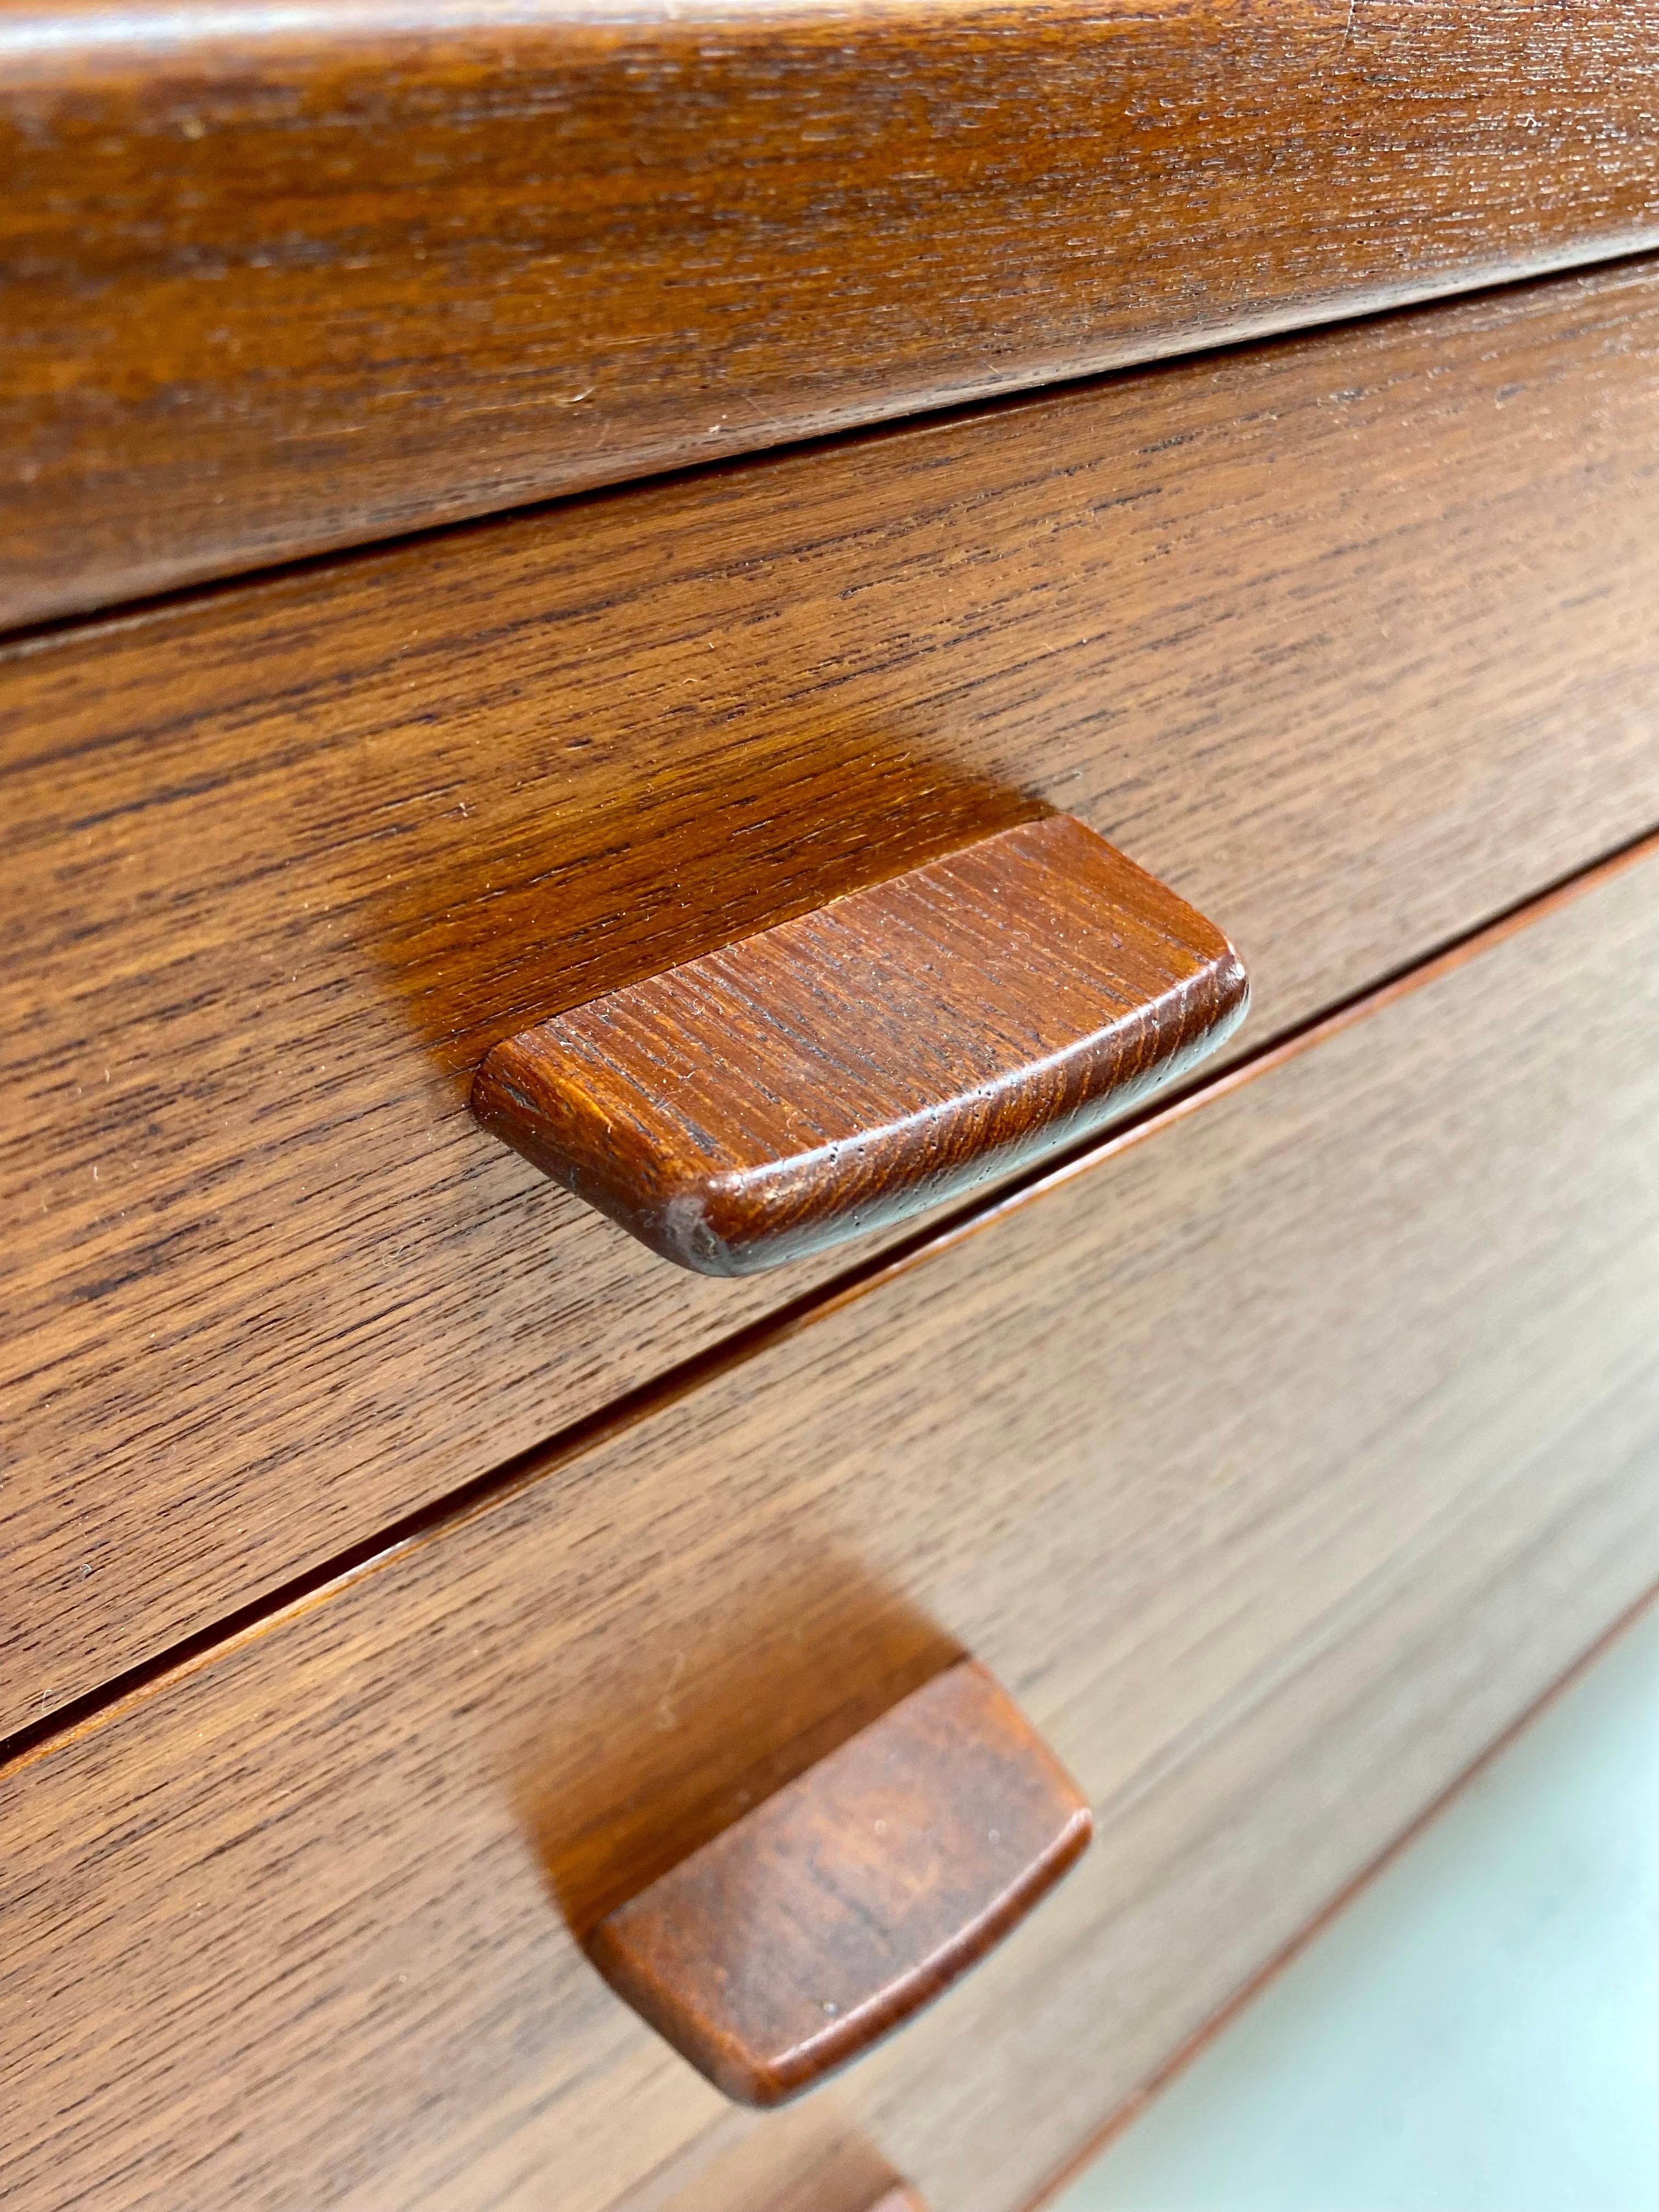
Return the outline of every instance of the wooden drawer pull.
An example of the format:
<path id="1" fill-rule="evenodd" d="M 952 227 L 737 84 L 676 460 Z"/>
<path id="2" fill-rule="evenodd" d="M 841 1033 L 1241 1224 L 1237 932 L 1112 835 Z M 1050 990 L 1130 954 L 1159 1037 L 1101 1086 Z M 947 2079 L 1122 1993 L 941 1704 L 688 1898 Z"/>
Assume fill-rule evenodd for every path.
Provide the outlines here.
<path id="1" fill-rule="evenodd" d="M 967 1660 L 945 1670 L 611 1912 L 588 1936 L 589 1955 L 613 1987 L 696 2068 L 735 2100 L 760 2106 L 779 2104 L 854 2059 L 946 1988 L 1013 1928 L 1081 1855 L 1091 1834 L 1091 1814 L 1077 1790 L 990 1674 Z"/>
<path id="2" fill-rule="evenodd" d="M 1057 1150 L 1193 1066 L 1242 1019 L 1249 995 L 1243 966 L 1224 938 L 1193 908 L 1072 817 L 1054 816 L 1019 824 L 894 878 L 570 1011 L 494 1047 L 474 1081 L 472 1107 L 483 1124 L 665 1257 L 711 1275 L 749 1273 L 896 1220 Z"/>

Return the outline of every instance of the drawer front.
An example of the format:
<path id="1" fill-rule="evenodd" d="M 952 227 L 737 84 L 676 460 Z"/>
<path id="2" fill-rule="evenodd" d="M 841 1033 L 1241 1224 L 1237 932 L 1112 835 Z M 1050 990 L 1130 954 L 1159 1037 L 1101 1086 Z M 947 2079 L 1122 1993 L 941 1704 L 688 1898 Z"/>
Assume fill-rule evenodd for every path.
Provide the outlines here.
<path id="1" fill-rule="evenodd" d="M 514 1488 L 135 1694 L 3 1778 L 6 2069 L 23 2092 L 7 2173 L 14 2205 L 280 2212 L 750 2205 L 845 2137 L 864 2139 L 937 2203 L 1006 2212 L 1659 1574 L 1659 859 L 1650 854 L 1345 1025 L 951 1237 L 694 1389 L 530 1472 Z M 960 1647 L 997 1671 L 1091 1798 L 1100 1832 L 1083 1866 L 976 1976 L 822 2095 L 765 2119 L 736 2114 L 608 1993 L 564 1930 L 604 1908 L 670 1834 L 708 1826 Z"/>
<path id="2" fill-rule="evenodd" d="M 1103 15 L 1087 3 L 638 11 L 628 19 L 458 0 L 429 22 L 255 9 L 218 21 L 153 8 L 0 25 L 0 140 L 6 172 L 6 388 L 0 392 L 0 623 L 33 618 L 720 454 L 1659 241 L 1659 177 L 1650 128 L 1655 0 L 1473 0 L 1433 8 L 1315 0 L 1279 9 L 1204 0 Z"/>
<path id="3" fill-rule="evenodd" d="M 937 850 L 1035 802 L 1079 815 L 1225 928 L 1252 971 L 1258 1044 L 1659 820 L 1650 552 L 1659 525 L 1659 277 L 1632 267 L 1109 382 L 992 412 L 660 485 L 54 635 L 0 656 L 9 957 L 0 977 L 9 1206 L 0 1353 L 11 1459 L 0 1515 L 11 1559 L 2 1728 L 27 1722 L 383 1530 L 823 1279 L 830 1261 L 745 1285 L 697 1283 L 649 1258 L 479 1133 L 464 1103 L 472 1068 L 501 1036 Z"/>

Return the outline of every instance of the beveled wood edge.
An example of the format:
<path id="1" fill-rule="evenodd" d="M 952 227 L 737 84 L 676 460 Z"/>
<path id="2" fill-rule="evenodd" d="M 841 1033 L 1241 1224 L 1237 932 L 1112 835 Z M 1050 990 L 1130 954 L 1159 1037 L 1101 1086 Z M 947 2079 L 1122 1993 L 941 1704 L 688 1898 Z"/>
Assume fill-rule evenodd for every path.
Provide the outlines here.
<path id="1" fill-rule="evenodd" d="M 1390 1007 L 1638 866 L 1659 860 L 1659 829 L 1649 831 L 1460 936 L 1428 958 L 1335 1006 L 1212 1078 L 1150 1109 L 1072 1158 L 891 1250 L 672 1369 L 506 1465 L 377 1534 L 375 1538 L 178 1644 L 0 1742 L 0 1771 L 15 1771 L 119 1718 L 143 1700 L 251 1644 L 379 1571 L 520 1494 L 584 1451 L 637 1425 L 763 1351 L 818 1322 L 1042 1196 Z"/>
<path id="2" fill-rule="evenodd" d="M 986 1911 L 892 1990 L 884 2002 L 844 2021 L 848 2035 L 837 2041 L 821 2073 L 787 2082 L 770 2102 L 781 2102 L 852 2063 L 942 1996 L 980 1963 L 1034 1911 L 1078 1863 L 1094 1839 L 1092 1808 L 1081 1802 L 1053 1844 Z M 855 2025 L 862 2029 L 857 2041 L 850 2039 Z"/>
<path id="3" fill-rule="evenodd" d="M 725 411 L 738 419 L 708 423 L 708 395 L 694 386 L 666 425 L 654 428 L 650 411 L 633 440 L 582 438 L 580 453 L 562 452 L 562 465 L 544 450 L 530 452 L 514 465 L 507 454 L 470 465 L 464 449 L 439 469 L 440 485 L 412 514 L 371 475 L 351 502 L 337 488 L 331 499 L 300 501 L 321 509 L 309 526 L 287 537 L 271 529 L 262 541 L 196 526 L 183 533 L 190 551 L 164 558 L 151 549 L 130 552 L 125 563 L 106 558 L 72 562 L 56 599 L 22 600 L 13 629 L 19 635 L 71 611 L 121 608 L 155 592 L 191 588 L 195 583 L 258 574 L 349 549 L 384 544 L 489 515 L 506 514 L 556 498 L 813 439 L 823 434 L 963 405 L 1292 331 L 1310 331 L 1332 323 L 1621 258 L 1659 246 L 1652 208 L 1643 199 L 1607 206 L 1612 180 L 1604 175 L 1599 197 L 1592 182 L 1577 196 L 1566 196 L 1566 214 L 1536 191 L 1504 221 L 1495 220 L 1477 191 L 1460 205 L 1473 234 L 1458 230 L 1455 264 L 1443 267 L 1429 256 L 1401 264 L 1395 255 L 1373 253 L 1352 268 L 1334 247 L 1334 265 L 1326 268 L 1318 252 L 1311 272 L 1295 264 L 1265 286 L 1232 289 L 1224 282 L 1216 298 L 1194 301 L 1176 292 L 1177 304 L 1158 312 L 1145 307 L 1120 328 L 1109 300 L 1081 285 L 1085 330 L 1078 333 L 1063 316 L 1044 344 L 1030 336 L 1012 366 L 1004 325 L 993 320 L 985 337 L 972 321 L 942 353 L 923 348 L 907 376 L 878 349 L 858 354 L 827 391 L 798 366 L 778 371 L 777 391 L 763 380 L 757 401 Z M 565 8 L 493 12 L 484 5 L 447 5 L 428 11 L 344 9 L 338 25 L 281 17 L 283 10 L 257 8 L 179 30 L 179 11 L 158 5 L 118 10 L 73 0 L 58 11 L 79 32 L 77 37 L 39 39 L 26 20 L 9 36 L 0 9 L 0 100 L 25 103 L 25 125 L 39 103 L 81 99 L 118 84 L 157 103 L 179 88 L 179 69 L 188 61 L 193 95 L 209 100 L 264 56 L 279 71 L 276 80 L 291 91 L 325 69 L 365 70 L 378 61 L 381 78 L 393 77 L 399 67 L 430 59 L 441 47 L 476 53 L 481 36 L 512 67 L 541 80 L 564 58 L 542 52 L 556 39 L 588 57 L 617 46 L 630 34 L 642 45 L 677 31 L 685 39 L 718 30 L 726 49 L 765 40 L 825 39 L 825 25 L 798 0 L 736 13 L 712 0 L 657 14 L 597 9 L 580 0 Z M 1292 51 L 1267 68 L 1266 83 L 1283 100 L 1305 105 L 1308 72 L 1322 83 L 1327 64 L 1342 65 L 1352 35 L 1364 40 L 1365 26 L 1333 9 L 1295 11 L 1300 20 L 1279 33 Z M 844 10 L 838 40 L 835 18 L 827 25 L 829 42 L 878 39 L 907 19 L 894 0 L 868 0 Z M 355 356 L 347 363 L 325 362 L 367 393 L 371 417 L 377 400 L 403 398 L 399 378 L 387 392 L 381 362 L 367 371 Z M 984 0 L 974 11 L 982 37 L 1013 37 L 1030 28 L 1010 0 Z M 902 145 L 884 162 L 861 149 L 853 157 L 874 185 L 921 173 L 904 166 Z M 82 465 L 79 489 L 100 506 L 119 512 L 119 488 L 108 489 L 109 467 Z M 1190 71 L 1178 65 L 1152 77 L 1197 106 L 1197 134 L 1202 145 L 1206 116 Z M 1616 46 L 1598 118 L 1605 136 L 1628 110 L 1611 96 L 1618 82 Z M 1041 241 L 1043 225 L 1022 210 L 1014 190 L 1006 184 L 989 193 L 1014 202 L 1011 222 Z M 1162 179 L 1155 173 L 1127 193 L 1127 204 L 1160 204 Z M 1480 84 L 1480 75 L 1437 52 L 1431 59 L 1459 85 Z M 179 170 L 157 132 L 159 170 L 175 191 L 190 172 Z M 811 244 L 819 229 L 786 204 L 778 215 Z M 180 134 L 191 147 L 217 136 L 192 114 Z M 394 446 L 382 455 L 394 486 L 410 471 Z M 1034 11 L 1037 38 L 1064 22 L 1052 9 Z M 1434 84 L 1434 68 L 1419 62 L 1405 80 L 1414 85 Z M 417 311 L 416 321 L 441 321 L 442 296 Z M 1340 169 L 1340 146 L 1322 151 L 1316 167 Z M 1386 137 L 1386 100 L 1373 100 L 1384 114 L 1384 156 L 1399 163 L 1399 151 Z M 1206 259 L 1228 263 L 1224 235 L 1218 251 L 1212 239 Z M 821 312 L 805 325 L 809 360 L 812 334 L 826 319 Z M 429 361 L 434 340 L 416 344 L 411 358 Z M 1140 12 L 1148 21 L 1188 11 L 1162 9 Z M 1451 158 L 1479 158 L 1466 152 L 1454 135 L 1449 149 Z M 183 227 L 185 246 L 213 233 Z M 440 424 L 439 445 L 453 442 L 453 425 Z M 1484 10 L 1503 27 L 1506 16 L 1501 6 Z M 206 418 L 236 415 L 234 404 L 210 411 Z M 949 25 L 953 10 L 939 6 L 934 20 Z M 232 173 L 258 178 L 257 161 Z M 385 307 L 372 295 L 367 313 L 386 314 Z M 697 353 L 711 350 L 707 331 L 701 331 Z M 337 245 L 324 263 L 342 261 Z M 768 165 L 763 159 L 753 167 L 762 179 Z M 227 482 L 238 472 L 235 464 L 222 473 Z M 1134 295 L 1131 252 L 1127 291 Z M 1499 113 L 1511 120 L 1514 100 Z M 245 453 L 238 459 L 244 473 L 250 465 Z M 76 349 L 57 350 L 72 362 Z M 1200 53 L 1214 43 L 1199 40 Z M 245 312 L 239 295 L 233 313 Z"/>
<path id="4" fill-rule="evenodd" d="M 695 1847 L 586 1931 L 581 1941 L 591 1961 L 615 1992 L 690 2063 L 735 2102 L 763 2111 L 790 2101 L 855 2063 L 945 1993 L 1011 1935 L 1076 1864 L 1093 1841 L 1093 1814 L 1080 1789 L 995 1676 L 980 1662 L 964 1655 L 907 1693 L 838 1746 Z M 1024 1767 L 1048 1781 L 1054 1809 L 1065 1814 L 1046 1845 L 973 1917 L 899 1973 L 777 2058 L 764 2058 L 743 2048 L 730 2029 L 715 2028 L 702 2012 L 693 2027 L 684 2002 L 688 1991 L 664 1977 L 617 1929 L 630 1905 L 642 1900 L 738 1832 L 766 1826 L 768 1808 L 779 1797 L 811 1800 L 814 1768 L 842 1765 L 918 1701 L 951 1700 L 952 1682 L 965 1684 L 969 1705 L 988 1691 L 997 1718 L 1018 1735 Z"/>
<path id="5" fill-rule="evenodd" d="M 378 530 L 372 538 L 348 532 L 320 537 L 304 549 L 228 560 L 217 553 L 164 582 L 0 622 L 0 653 L 28 648 L 68 633 L 141 622 L 185 601 L 254 588 L 319 566 L 342 566 L 465 531 L 494 526 L 547 508 L 602 498 L 625 489 L 903 432 L 912 426 L 1042 403 L 1068 389 L 1108 382 L 1248 346 L 1310 338 L 1353 322 L 1481 299 L 1659 258 L 1659 229 L 1641 228 L 1602 240 L 1582 241 L 1531 257 L 1508 256 L 1407 287 L 1382 283 L 1329 301 L 1239 316 L 1224 326 L 1182 334 L 1164 346 L 1115 355 L 1097 364 L 1034 382 L 993 381 L 929 399 L 900 397 L 827 430 L 815 421 L 761 442 L 745 442 L 740 434 L 705 457 L 665 464 L 648 459 L 602 476 L 500 501 L 461 505 L 428 520 Z"/>
<path id="6" fill-rule="evenodd" d="M 1195 2060 L 1353 1903 L 1538 1720 L 1653 1608 L 1659 1606 L 1659 1583 L 1656 1583 L 1630 1605 L 1374 1856 L 1161 2063 L 1018 2209 L 1018 2212 L 1047 2212 L 1055 2201 L 1137 2118 Z M 884 2197 L 871 2212 L 886 2212 Z"/>
<path id="7" fill-rule="evenodd" d="M 495 1041 L 477 1066 L 468 1099 L 474 1121 L 561 1187 L 669 1262 L 717 1278 L 761 1273 L 903 1223 L 925 1211 L 966 1204 L 986 1182 L 1024 1175 L 1090 1139 L 1108 1121 L 1184 1080 L 1238 1030 L 1251 1006 L 1249 977 L 1227 934 L 1175 890 L 1073 814 L 1042 808 L 758 929 L 536 1021 Z M 1133 903 L 1161 900 L 1188 930 L 1182 950 L 1203 962 L 1192 974 L 1126 1008 L 1109 1025 L 1079 1031 L 1028 1061 L 944 1089 L 896 1119 L 889 1115 L 763 1163 L 667 1159 L 635 1139 L 632 1173 L 617 1174 L 617 1123 L 605 1117 L 604 1158 L 594 1158 L 591 1113 L 579 1111 L 590 1064 L 579 1054 L 572 1086 L 560 1024 L 572 1015 L 626 1010 L 654 981 L 737 956 L 781 932 L 797 939 L 820 915 L 848 908 L 867 930 L 887 891 L 946 872 L 953 860 L 1004 854 L 1040 856 L 1048 878 L 1062 884 L 1103 865 L 1121 874 L 1122 932 L 1167 933 L 1171 918 Z M 824 1019 L 827 1033 L 842 1034 L 852 1015 L 848 1002 Z M 791 1189 L 787 1212 L 774 1211 L 768 1195 L 784 1184 Z M 1122 1039 L 1133 1032 L 1151 1045 L 1126 1054 Z M 611 1064 L 625 1066 L 630 1048 L 623 1042 Z M 688 1042 L 706 1042 L 689 1025 Z"/>

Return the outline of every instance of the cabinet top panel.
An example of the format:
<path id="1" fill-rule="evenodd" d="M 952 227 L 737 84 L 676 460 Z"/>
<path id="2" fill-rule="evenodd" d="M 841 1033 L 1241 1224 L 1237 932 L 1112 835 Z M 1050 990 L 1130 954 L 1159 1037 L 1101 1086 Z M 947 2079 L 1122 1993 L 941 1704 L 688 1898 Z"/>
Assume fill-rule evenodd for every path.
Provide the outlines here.
<path id="1" fill-rule="evenodd" d="M 1656 0 L 1440 5 L 1155 0 L 1155 4 L 687 6 L 296 4 L 0 9 L 0 281 L 8 348 L 0 381 L 0 622 L 24 623 L 732 453 L 1659 243 L 1659 153 L 1650 106 Z"/>

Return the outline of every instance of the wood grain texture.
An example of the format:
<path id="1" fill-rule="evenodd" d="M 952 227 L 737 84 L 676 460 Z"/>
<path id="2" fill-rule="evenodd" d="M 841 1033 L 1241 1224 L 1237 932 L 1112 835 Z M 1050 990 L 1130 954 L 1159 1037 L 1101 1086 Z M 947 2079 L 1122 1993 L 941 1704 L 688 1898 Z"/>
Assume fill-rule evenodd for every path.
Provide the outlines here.
<path id="1" fill-rule="evenodd" d="M 1659 1573 L 1659 1180 L 1651 1137 L 1659 1105 L 1659 864 L 1650 862 L 969 1235 L 786 1335 L 762 1357 L 548 1468 L 507 1498 L 283 1614 L 4 1772 L 0 2052 L 13 2093 L 6 2181 L 20 2212 L 82 2202 L 106 2212 L 536 2212 L 555 2196 L 562 2212 L 753 2212 L 853 2142 L 957 2212 L 1007 2212 Z M 876 1678 L 948 1664 L 944 1647 L 972 1650 L 1006 1685 L 1096 1808 L 1097 1845 L 1012 1943 L 855 2069 L 781 2112 L 738 2114 L 612 1996 L 564 1924 L 586 1925 L 606 1869 L 791 1764 L 890 1702 Z"/>
<path id="2" fill-rule="evenodd" d="M 1400 317 L 594 501 L 68 632 L 0 654 L 0 780 L 7 959 L 0 969 L 0 1369 L 9 1644 L 0 1662 L 0 1713 L 8 1729 L 356 1543 L 769 1310 L 835 1261 L 769 1281 L 714 1284 L 662 1266 L 477 1131 L 465 1086 L 499 1038 L 1047 806 L 1074 813 L 1226 927 L 1251 973 L 1255 1009 L 1237 1042 L 1270 1036 L 1659 820 L 1659 656 L 1650 577 L 1659 526 L 1659 283 L 1634 267 Z"/>
<path id="3" fill-rule="evenodd" d="M 666 1258 L 708 1275 L 749 1274 L 894 1224 L 1058 1152 L 1189 1072 L 1239 1026 L 1249 998 L 1243 965 L 1218 929 L 1073 817 L 1029 821 L 559 1017 L 493 1048 L 471 1088 L 474 1115 L 536 1165 Z"/>
<path id="4" fill-rule="evenodd" d="M 724 2094 L 745 2105 L 770 2108 L 822 2082 L 932 2002 L 1009 1935 L 1083 1855 L 1092 1832 L 1089 1807 L 1011 1699 L 984 1668 L 967 1659 L 939 1674 L 609 1914 L 586 1936 L 587 1954 L 618 1993 Z"/>
<path id="5" fill-rule="evenodd" d="M 599 14 L 577 1 L 360 0 L 325 11 L 259 0 L 230 13 L 43 0 L 0 11 L 5 368 L 0 419 L 0 621 L 18 622 L 811 434 L 1656 242 L 1659 201 L 1651 75 L 1659 11 L 1647 0 L 1287 0 L 1271 8 L 1215 0 L 726 7 Z"/>

